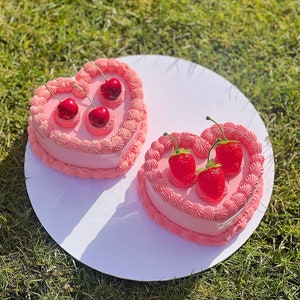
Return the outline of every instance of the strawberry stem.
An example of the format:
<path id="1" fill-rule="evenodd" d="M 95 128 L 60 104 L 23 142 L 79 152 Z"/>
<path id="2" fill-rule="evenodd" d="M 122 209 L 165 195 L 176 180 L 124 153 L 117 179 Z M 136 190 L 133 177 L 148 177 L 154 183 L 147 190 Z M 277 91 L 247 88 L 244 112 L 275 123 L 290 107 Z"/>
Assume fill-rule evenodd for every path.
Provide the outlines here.
<path id="1" fill-rule="evenodd" d="M 101 69 L 93 62 L 91 62 L 100 73 L 103 77 L 105 81 L 108 81 L 107 77 L 105 75 Z"/>
<path id="2" fill-rule="evenodd" d="M 214 120 L 210 117 L 208 116 L 206 116 L 206 120 L 209 120 L 216 124 L 220 130 L 222 135 L 223 135 L 223 140 L 226 141 L 227 141 L 227 139 L 224 132 L 223 128 Z"/>
<path id="3" fill-rule="evenodd" d="M 48 91 L 50 92 L 51 96 L 52 96 L 61 103 L 61 99 L 58 98 L 50 89 L 47 85 L 46 83 L 44 84 Z"/>
<path id="4" fill-rule="evenodd" d="M 212 145 L 208 153 L 207 163 L 206 166 L 207 168 L 211 166 L 211 162 L 210 157 L 211 152 L 216 145 L 220 142 L 221 142 L 221 140 L 219 137 Z"/>
<path id="5" fill-rule="evenodd" d="M 175 152 L 178 153 L 179 153 L 179 150 L 178 143 L 175 137 L 172 135 L 166 132 L 162 135 L 167 136 L 168 136 L 174 141 L 175 145 Z"/>
<path id="6" fill-rule="evenodd" d="M 73 86 L 78 89 L 87 97 L 91 104 L 94 109 L 96 107 L 91 99 L 88 95 L 80 86 L 75 83 L 74 84 Z"/>

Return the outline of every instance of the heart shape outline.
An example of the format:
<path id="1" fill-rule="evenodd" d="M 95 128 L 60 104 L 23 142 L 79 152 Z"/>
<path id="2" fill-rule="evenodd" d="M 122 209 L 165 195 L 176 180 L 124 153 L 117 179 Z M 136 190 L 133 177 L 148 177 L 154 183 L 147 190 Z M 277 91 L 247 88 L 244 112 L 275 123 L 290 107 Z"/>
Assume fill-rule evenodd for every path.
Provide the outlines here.
<path id="1" fill-rule="evenodd" d="M 79 102 L 81 119 L 83 118 L 88 107 L 82 108 L 80 102 L 90 91 L 89 86 L 92 84 L 99 84 L 104 81 L 97 70 L 96 66 L 106 73 L 117 74 L 125 88 L 124 116 L 115 130 L 108 138 L 103 138 L 95 136 L 93 140 L 82 139 L 75 136 L 70 136 L 67 129 L 59 127 L 49 121 L 49 116 L 46 112 L 46 106 L 51 101 L 55 101 L 48 90 L 44 85 L 37 88 L 34 95 L 30 101 L 30 114 L 28 128 L 29 141 L 35 154 L 42 159 L 43 162 L 57 170 L 61 171 L 69 175 L 87 178 L 113 178 L 127 172 L 133 164 L 140 151 L 141 146 L 145 142 L 147 130 L 147 108 L 143 100 L 143 89 L 141 80 L 135 71 L 130 68 L 126 63 L 111 59 L 100 58 L 93 62 L 86 63 L 76 74 L 73 78 L 58 77 L 57 79 L 49 81 L 47 85 L 56 96 L 63 95 L 68 95 L 74 97 Z M 41 146 L 40 137 L 48 139 L 52 142 L 68 150 L 73 151 L 103 155 L 112 153 L 121 152 L 126 146 L 126 152 L 119 166 L 110 168 L 93 168 L 71 164 L 57 159 Z M 75 83 L 83 89 L 84 93 L 80 90 L 74 87 Z M 119 108 L 110 107 L 111 111 Z M 92 94 L 92 99 L 96 96 Z M 84 124 L 83 120 L 80 124 Z"/>
<path id="2" fill-rule="evenodd" d="M 254 134 L 243 126 L 229 123 L 221 124 L 227 138 L 240 141 L 243 147 L 248 163 L 243 170 L 244 174 L 236 190 L 227 195 L 227 199 L 217 203 L 206 203 L 198 199 L 192 201 L 188 197 L 182 196 L 180 192 L 181 189 L 171 185 L 167 178 L 167 171 L 164 175 L 159 168 L 159 161 L 169 153 L 174 144 L 172 140 L 168 137 L 164 136 L 159 137 L 157 141 L 152 142 L 151 146 L 145 154 L 145 161 L 138 173 L 138 190 L 143 206 L 153 220 L 173 233 L 183 237 L 188 240 L 202 244 L 211 245 L 222 245 L 226 243 L 244 228 L 258 206 L 263 192 L 263 170 L 264 158 L 262 154 L 262 146 Z M 234 218 L 230 225 L 223 232 L 213 235 L 194 231 L 183 226 L 179 222 L 173 221 L 163 213 L 156 206 L 148 195 L 153 191 L 158 194 L 163 204 L 171 207 L 171 211 L 180 212 L 181 216 L 187 215 L 191 218 L 198 220 L 215 221 L 223 222 L 231 218 Z M 222 137 L 219 129 L 215 124 L 202 132 L 200 136 L 185 132 L 181 133 L 176 132 L 171 134 L 177 139 L 179 147 L 190 149 L 199 161 L 205 161 L 210 147 L 216 139 Z M 150 186 L 151 192 L 147 186 Z M 227 179 L 229 182 L 232 178 Z M 195 185 L 191 188 L 196 188 Z"/>

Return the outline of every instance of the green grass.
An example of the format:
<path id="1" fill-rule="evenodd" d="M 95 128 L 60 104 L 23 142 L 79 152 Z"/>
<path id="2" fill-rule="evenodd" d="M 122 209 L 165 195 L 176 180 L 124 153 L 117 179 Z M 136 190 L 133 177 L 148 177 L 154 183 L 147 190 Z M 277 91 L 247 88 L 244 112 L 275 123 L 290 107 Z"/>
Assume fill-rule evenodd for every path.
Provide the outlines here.
<path id="1" fill-rule="evenodd" d="M 0 0 L 0 215 L 0 299 L 179 299 L 299 299 L 300 255 L 299 189 L 300 118 L 300 6 L 297 0 L 240 0 L 205 0 L 201 1 L 173 0 L 132 0 L 92 1 Z M 189 277 L 165 282 L 135 282 L 112 277 L 86 267 L 64 252 L 46 233 L 34 213 L 27 195 L 23 170 L 29 102 L 34 89 L 46 81 L 59 76 L 73 75 L 82 65 L 85 58 L 126 56 L 132 54 L 156 54 L 169 55 L 193 61 L 219 73 L 237 86 L 249 98 L 261 115 L 269 132 L 273 147 L 275 160 L 275 185 L 270 204 L 261 224 L 242 248 L 225 261 L 206 271 Z"/>

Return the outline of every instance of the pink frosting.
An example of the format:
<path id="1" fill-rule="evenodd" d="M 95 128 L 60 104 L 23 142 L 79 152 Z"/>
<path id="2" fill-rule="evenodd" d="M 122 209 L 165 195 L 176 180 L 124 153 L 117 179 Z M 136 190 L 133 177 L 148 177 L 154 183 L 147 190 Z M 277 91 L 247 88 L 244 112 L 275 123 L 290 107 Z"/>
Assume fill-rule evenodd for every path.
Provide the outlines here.
<path id="1" fill-rule="evenodd" d="M 48 87 L 55 96 L 61 99 L 71 97 L 76 101 L 79 107 L 79 113 L 72 127 L 68 127 L 69 123 L 65 124 L 53 117 L 53 111 L 59 102 L 50 93 L 44 85 L 39 87 L 30 101 L 30 115 L 28 131 L 30 143 L 36 154 L 48 165 L 67 174 L 87 178 L 91 177 L 102 178 L 107 177 L 111 178 L 123 174 L 131 167 L 140 151 L 140 147 L 144 142 L 147 129 L 147 110 L 143 98 L 142 82 L 136 73 L 125 63 L 112 59 L 98 59 L 92 63 L 88 63 L 72 78 L 58 78 L 47 83 Z M 117 100 L 118 105 L 112 105 L 109 109 L 112 117 L 108 125 L 100 132 L 85 122 L 87 112 L 91 109 L 90 98 L 96 106 L 103 105 L 103 99 L 99 99 L 97 92 L 98 88 L 104 79 L 95 66 L 95 64 L 103 71 L 108 78 L 115 77 L 120 80 L 122 87 L 122 92 Z M 80 88 L 76 88 L 73 84 L 77 84 Z"/>
<path id="2" fill-rule="evenodd" d="M 94 178 L 98 179 L 105 178 L 113 178 L 121 175 L 127 172 L 128 170 L 133 164 L 137 155 L 138 155 L 146 137 L 143 131 L 146 131 L 147 127 L 147 122 L 144 122 L 141 127 L 141 131 L 140 134 L 136 135 L 133 142 L 125 153 L 124 153 L 122 162 L 117 167 L 105 168 L 92 168 L 76 166 L 71 164 L 66 163 L 60 160 L 56 159 L 47 152 L 40 144 L 36 137 L 36 133 L 31 119 L 30 118 L 28 129 L 29 141 L 34 152 L 44 163 L 57 170 L 63 172 L 68 175 L 73 176 L 77 176 L 83 178 Z M 82 149 L 84 144 L 81 144 Z"/>
<path id="3" fill-rule="evenodd" d="M 174 142 L 168 136 L 162 136 L 157 141 L 153 142 L 150 149 L 146 152 L 145 161 L 138 175 L 139 193 L 143 203 L 152 218 L 168 229 L 193 241 L 206 244 L 217 245 L 223 244 L 229 240 L 246 225 L 259 203 L 262 194 L 263 186 L 262 178 L 264 158 L 261 152 L 262 148 L 255 135 L 242 126 L 229 123 L 222 124 L 227 137 L 241 142 L 244 155 L 242 169 L 238 175 L 226 178 L 227 193 L 219 203 L 206 203 L 197 192 L 197 184 L 188 189 L 179 188 L 172 185 L 168 178 L 168 168 L 167 159 Z M 176 138 L 180 147 L 184 147 L 190 149 L 196 158 L 198 168 L 205 164 L 209 146 L 221 135 L 217 126 L 213 125 L 202 133 L 200 137 L 189 133 L 172 133 Z"/>

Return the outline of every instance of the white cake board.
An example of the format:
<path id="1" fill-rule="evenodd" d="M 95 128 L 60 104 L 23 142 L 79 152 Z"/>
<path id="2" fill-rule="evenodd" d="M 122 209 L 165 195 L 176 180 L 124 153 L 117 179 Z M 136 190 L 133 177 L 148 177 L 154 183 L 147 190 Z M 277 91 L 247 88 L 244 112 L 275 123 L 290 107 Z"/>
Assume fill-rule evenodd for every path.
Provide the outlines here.
<path id="1" fill-rule="evenodd" d="M 149 129 L 146 142 L 135 164 L 124 177 L 115 179 L 95 180 L 87 180 L 67 176 L 46 166 L 32 152 L 28 143 L 25 156 L 25 172 L 28 195 L 37 216 L 44 227 L 51 236 L 62 248 L 79 261 L 101 272 L 121 278 L 142 281 L 168 280 L 187 276 L 207 269 L 226 259 L 245 243 L 259 224 L 269 203 L 273 187 L 274 177 L 274 165 L 273 154 L 267 131 L 257 111 L 244 95 L 232 84 L 220 76 L 204 67 L 191 62 L 171 57 L 151 55 L 142 55 L 119 58 L 136 70 L 143 82 L 145 98 L 149 114 Z M 190 242 L 169 232 L 155 223 L 144 210 L 138 197 L 136 175 L 144 159 L 144 155 L 153 140 L 157 139 L 163 132 L 186 131 L 199 134 L 206 128 L 212 126 L 211 122 L 204 120 L 208 114 L 220 123 L 228 121 L 241 124 L 254 132 L 262 144 L 265 157 L 264 186 L 264 194 L 259 207 L 245 229 L 225 246 L 205 246 Z"/>

